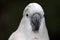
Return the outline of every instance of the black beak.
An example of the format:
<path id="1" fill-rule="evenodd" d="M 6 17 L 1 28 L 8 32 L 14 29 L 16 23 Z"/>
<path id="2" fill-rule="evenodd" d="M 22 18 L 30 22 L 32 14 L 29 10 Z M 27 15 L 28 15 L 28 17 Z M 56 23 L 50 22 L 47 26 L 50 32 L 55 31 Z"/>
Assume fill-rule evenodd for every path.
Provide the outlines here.
<path id="1" fill-rule="evenodd" d="M 41 15 L 38 13 L 34 13 L 36 14 L 32 15 L 31 20 L 32 30 L 34 31 L 38 31 L 40 26 L 41 19 Z"/>

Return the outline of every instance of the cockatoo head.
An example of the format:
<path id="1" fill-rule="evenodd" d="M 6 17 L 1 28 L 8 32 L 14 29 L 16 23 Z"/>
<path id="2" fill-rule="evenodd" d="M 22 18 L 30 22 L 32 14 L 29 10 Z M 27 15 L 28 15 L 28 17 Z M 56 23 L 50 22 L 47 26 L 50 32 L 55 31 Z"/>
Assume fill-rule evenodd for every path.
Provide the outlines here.
<path id="1" fill-rule="evenodd" d="M 25 27 L 26 29 L 26 26 L 28 30 L 37 31 L 38 31 L 41 24 L 41 19 L 43 18 L 44 12 L 41 6 L 42 5 L 40 5 L 37 3 L 29 3 L 31 4 L 27 5 L 23 12 L 23 16 L 21 24 L 22 23 Z M 30 28 L 32 29 L 29 29 Z"/>
<path id="2" fill-rule="evenodd" d="M 42 5 L 40 5 L 37 3 L 29 3 L 31 4 L 27 5 L 23 12 L 23 16 L 19 26 L 17 30 L 12 34 L 14 35 L 10 35 L 12 36 L 8 39 L 11 40 L 49 40 L 48 33 L 46 28 L 44 16 L 44 12 L 41 6 Z"/>

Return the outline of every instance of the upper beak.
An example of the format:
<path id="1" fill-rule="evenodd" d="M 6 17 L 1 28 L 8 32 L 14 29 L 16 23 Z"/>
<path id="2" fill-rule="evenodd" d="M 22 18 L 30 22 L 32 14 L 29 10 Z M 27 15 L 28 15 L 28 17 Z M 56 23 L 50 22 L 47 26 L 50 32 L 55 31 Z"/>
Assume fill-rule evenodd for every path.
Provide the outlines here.
<path id="1" fill-rule="evenodd" d="M 41 15 L 37 13 L 36 13 L 32 15 L 31 20 L 32 30 L 34 31 L 38 31 L 40 26 L 41 19 Z"/>

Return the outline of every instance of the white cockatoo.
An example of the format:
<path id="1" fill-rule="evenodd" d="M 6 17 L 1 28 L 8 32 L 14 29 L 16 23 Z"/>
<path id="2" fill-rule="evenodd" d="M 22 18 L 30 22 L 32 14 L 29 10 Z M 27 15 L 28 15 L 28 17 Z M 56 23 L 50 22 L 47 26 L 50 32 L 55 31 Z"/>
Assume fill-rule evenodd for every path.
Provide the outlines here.
<path id="1" fill-rule="evenodd" d="M 42 7 L 40 7 L 42 6 L 37 3 L 29 3 L 31 4 L 27 5 L 23 12 L 23 16 L 20 24 L 17 30 L 14 32 L 12 34 L 9 38 L 8 40 L 49 40 L 48 32 L 45 24 L 44 12 Z"/>

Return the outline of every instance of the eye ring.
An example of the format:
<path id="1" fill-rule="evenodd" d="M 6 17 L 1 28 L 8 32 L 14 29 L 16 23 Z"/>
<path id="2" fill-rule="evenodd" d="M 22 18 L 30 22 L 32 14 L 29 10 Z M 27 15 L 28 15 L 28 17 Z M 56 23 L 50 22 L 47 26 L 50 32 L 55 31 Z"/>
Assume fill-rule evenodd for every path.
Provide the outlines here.
<path id="1" fill-rule="evenodd" d="M 28 14 L 25 15 L 28 16 Z"/>

